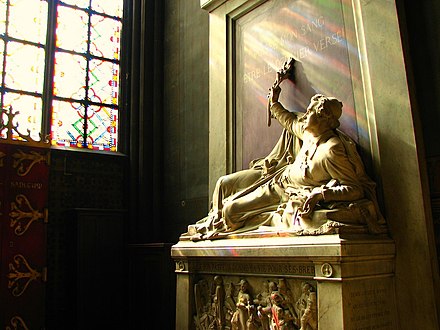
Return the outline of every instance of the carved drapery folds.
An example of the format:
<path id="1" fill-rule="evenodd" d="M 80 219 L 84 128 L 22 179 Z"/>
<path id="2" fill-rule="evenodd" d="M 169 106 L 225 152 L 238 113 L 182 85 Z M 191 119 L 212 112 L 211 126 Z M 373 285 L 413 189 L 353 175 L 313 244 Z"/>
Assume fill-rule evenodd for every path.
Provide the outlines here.
<path id="1" fill-rule="evenodd" d="M 268 330 L 273 329 L 282 330 L 313 330 L 318 329 L 317 314 L 317 298 L 316 285 L 308 281 L 297 279 L 289 279 L 281 278 L 275 279 L 251 277 L 247 278 L 241 278 L 234 276 L 226 276 L 217 275 L 213 276 L 200 278 L 194 285 L 195 308 L 194 322 L 197 330 L 217 329 L 250 330 Z"/>

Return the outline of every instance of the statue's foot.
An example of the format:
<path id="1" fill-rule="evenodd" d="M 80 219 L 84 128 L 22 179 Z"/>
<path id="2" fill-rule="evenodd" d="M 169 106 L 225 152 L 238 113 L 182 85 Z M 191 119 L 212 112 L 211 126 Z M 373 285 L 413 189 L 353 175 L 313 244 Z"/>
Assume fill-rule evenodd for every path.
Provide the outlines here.
<path id="1" fill-rule="evenodd" d="M 199 234 L 205 234 L 208 232 L 208 228 L 204 227 L 206 226 L 200 225 L 195 224 L 193 225 L 189 225 L 188 228 L 187 234 L 191 236 L 193 236 Z"/>
<path id="2" fill-rule="evenodd" d="M 187 234 L 191 236 L 192 236 L 197 234 L 197 230 L 195 225 L 189 225 L 188 227 Z"/>
<path id="3" fill-rule="evenodd" d="M 200 241 L 204 239 L 203 236 L 203 234 L 199 233 L 195 234 L 190 237 L 190 240 L 196 242 L 196 241 Z"/>

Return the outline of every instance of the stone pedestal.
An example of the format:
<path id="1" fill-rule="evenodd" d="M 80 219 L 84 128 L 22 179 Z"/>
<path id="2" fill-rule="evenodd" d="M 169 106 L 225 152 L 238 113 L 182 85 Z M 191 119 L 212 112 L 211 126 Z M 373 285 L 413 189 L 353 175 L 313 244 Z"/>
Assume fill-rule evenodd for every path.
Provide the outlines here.
<path id="1" fill-rule="evenodd" d="M 304 329 L 336 330 L 347 329 L 353 330 L 370 329 L 397 329 L 394 278 L 395 245 L 391 238 L 357 235 L 345 236 L 337 234 L 309 237 L 284 237 L 233 239 L 194 242 L 182 241 L 172 247 L 172 256 L 176 263 L 177 282 L 176 311 L 176 329 L 228 329 L 235 320 L 244 325 L 249 317 L 254 329 L 264 329 L 264 319 L 271 321 L 274 310 L 267 307 L 271 295 L 275 292 L 283 297 L 283 312 L 289 325 L 284 329 L 300 329 L 302 316 Z M 248 288 L 244 294 L 240 291 L 245 281 Z M 243 307 L 239 312 L 236 306 L 241 300 Z"/>

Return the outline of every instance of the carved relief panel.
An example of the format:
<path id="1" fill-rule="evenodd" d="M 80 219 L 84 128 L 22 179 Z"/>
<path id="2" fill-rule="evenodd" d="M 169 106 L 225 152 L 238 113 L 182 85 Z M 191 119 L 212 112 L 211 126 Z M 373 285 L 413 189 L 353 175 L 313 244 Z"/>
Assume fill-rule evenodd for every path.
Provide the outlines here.
<path id="1" fill-rule="evenodd" d="M 247 277 L 216 275 L 212 276 L 201 276 L 194 285 L 195 310 L 194 323 L 197 330 L 220 329 L 229 329 L 244 330 L 253 329 L 257 330 L 282 329 L 293 329 L 313 330 L 318 329 L 317 310 L 317 298 L 316 283 L 312 281 L 297 279 L 260 277 Z"/>

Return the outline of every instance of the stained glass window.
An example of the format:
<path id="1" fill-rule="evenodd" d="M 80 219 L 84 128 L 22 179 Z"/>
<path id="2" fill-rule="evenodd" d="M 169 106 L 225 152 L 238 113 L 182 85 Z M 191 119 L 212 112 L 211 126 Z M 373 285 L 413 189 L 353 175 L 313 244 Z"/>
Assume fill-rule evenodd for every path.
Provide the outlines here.
<path id="1" fill-rule="evenodd" d="M 12 107 L 17 114 L 13 119 L 21 131 L 36 140 L 44 136 L 50 135 L 51 144 L 57 146 L 116 151 L 118 143 L 119 104 L 120 48 L 123 8 L 124 0 L 0 0 L 0 69 L 1 75 L 0 96 L 1 108 L 6 109 Z M 6 133 L 4 128 L 0 133 L 0 137 L 4 138 Z"/>

